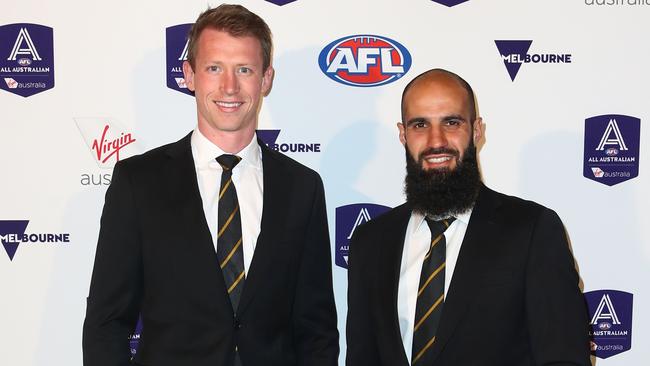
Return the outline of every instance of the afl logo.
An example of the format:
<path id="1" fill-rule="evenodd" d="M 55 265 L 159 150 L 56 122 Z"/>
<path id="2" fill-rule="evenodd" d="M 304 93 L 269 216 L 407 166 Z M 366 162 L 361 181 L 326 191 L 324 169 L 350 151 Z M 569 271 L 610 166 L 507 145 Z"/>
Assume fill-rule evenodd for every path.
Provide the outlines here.
<path id="1" fill-rule="evenodd" d="M 411 56 L 406 48 L 399 43 L 386 37 L 371 35 L 353 35 L 336 40 L 326 46 L 319 55 L 319 65 L 324 74 L 336 81 L 343 84 L 362 87 L 372 87 L 387 84 L 397 80 L 407 73 L 411 66 Z"/>

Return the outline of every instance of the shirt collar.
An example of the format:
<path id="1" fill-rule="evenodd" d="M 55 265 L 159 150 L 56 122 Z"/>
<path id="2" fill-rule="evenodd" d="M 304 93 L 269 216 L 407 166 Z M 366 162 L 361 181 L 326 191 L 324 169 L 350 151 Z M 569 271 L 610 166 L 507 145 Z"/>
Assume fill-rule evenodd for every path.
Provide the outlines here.
<path id="1" fill-rule="evenodd" d="M 464 212 L 455 216 L 455 221 L 459 221 L 466 225 L 468 225 L 471 215 L 473 211 L 473 207 Z M 415 224 L 415 230 L 418 230 L 425 221 L 425 215 L 418 212 L 412 211 L 412 218 Z"/>
<path id="2" fill-rule="evenodd" d="M 204 168 L 210 165 L 217 164 L 215 158 L 226 153 L 202 134 L 197 127 L 194 130 L 191 137 L 191 145 L 194 153 L 195 163 L 196 167 Z M 238 166 L 242 164 L 242 163 L 258 169 L 262 169 L 262 154 L 261 149 L 257 142 L 256 135 L 253 135 L 253 137 L 247 146 L 235 154 L 242 159 Z"/>

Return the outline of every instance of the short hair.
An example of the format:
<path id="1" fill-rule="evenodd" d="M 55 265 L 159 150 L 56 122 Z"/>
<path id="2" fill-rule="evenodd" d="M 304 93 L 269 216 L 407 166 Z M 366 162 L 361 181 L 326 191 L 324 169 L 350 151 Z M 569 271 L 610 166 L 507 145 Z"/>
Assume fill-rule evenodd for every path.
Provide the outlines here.
<path id="1" fill-rule="evenodd" d="M 407 84 L 402 94 L 401 101 L 401 112 L 402 120 L 404 120 L 405 114 L 405 108 L 404 106 L 405 96 L 408 91 L 417 81 L 430 75 L 436 73 L 440 73 L 451 77 L 455 80 L 465 89 L 468 94 L 469 110 L 470 114 L 471 124 L 475 121 L 477 117 L 475 97 L 473 90 L 469 83 L 457 74 L 447 70 L 440 68 L 435 68 L 429 70 L 422 73 L 417 76 Z"/>
<path id="2" fill-rule="evenodd" d="M 264 72 L 271 65 L 272 43 L 272 35 L 270 29 L 264 20 L 241 5 L 222 4 L 217 7 L 212 9 L 209 8 L 200 14 L 196 21 L 193 25 L 188 35 L 188 51 L 187 60 L 194 69 L 197 52 L 199 36 L 204 29 L 210 28 L 225 32 L 234 37 L 240 37 L 251 36 L 257 39 L 260 43 L 262 51 L 263 67 Z"/>

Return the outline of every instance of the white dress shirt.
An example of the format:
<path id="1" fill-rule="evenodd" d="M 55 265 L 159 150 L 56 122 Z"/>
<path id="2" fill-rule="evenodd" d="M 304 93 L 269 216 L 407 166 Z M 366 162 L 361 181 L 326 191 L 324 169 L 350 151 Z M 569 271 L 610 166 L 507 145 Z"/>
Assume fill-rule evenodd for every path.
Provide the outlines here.
<path id="1" fill-rule="evenodd" d="M 223 170 L 216 158 L 223 154 L 233 154 L 238 156 L 242 159 L 232 170 L 232 181 L 236 189 L 240 210 L 242 229 L 242 242 L 245 273 L 248 273 L 254 252 L 257 239 L 261 230 L 261 221 L 263 205 L 263 176 L 262 153 L 255 136 L 245 148 L 238 152 L 225 152 L 206 138 L 196 127 L 191 137 L 191 148 L 204 212 L 216 251 L 217 247 L 218 203 L 218 193 L 220 189 L 221 177 Z"/>
<path id="2" fill-rule="evenodd" d="M 405 351 L 410 365 L 412 349 L 414 322 L 418 289 L 423 262 L 431 242 L 431 232 L 423 214 L 413 212 L 410 217 L 406 232 L 403 253 L 401 263 L 398 290 L 398 318 L 400 330 Z M 445 297 L 447 293 L 472 211 L 472 208 L 466 212 L 457 216 L 453 223 L 444 232 L 446 243 L 445 285 L 444 289 Z"/>

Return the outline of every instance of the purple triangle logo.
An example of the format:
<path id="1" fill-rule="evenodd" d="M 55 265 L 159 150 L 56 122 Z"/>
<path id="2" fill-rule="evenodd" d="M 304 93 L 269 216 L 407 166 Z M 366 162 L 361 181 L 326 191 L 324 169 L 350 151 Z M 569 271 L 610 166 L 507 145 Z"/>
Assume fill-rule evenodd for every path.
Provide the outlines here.
<path id="1" fill-rule="evenodd" d="M 260 140 L 266 145 L 270 147 L 275 145 L 278 137 L 281 130 L 277 129 L 278 130 L 257 130 L 257 135 Z"/>
<path id="2" fill-rule="evenodd" d="M 12 261 L 17 250 L 18 246 L 22 240 L 21 239 L 25 232 L 27 226 L 30 220 L 0 220 L 0 239 L 7 254 Z"/>
<path id="3" fill-rule="evenodd" d="M 501 56 L 512 81 L 514 82 L 516 76 L 522 64 L 523 64 L 529 49 L 532 43 L 532 40 L 495 40 L 495 43 Z"/>
<path id="4" fill-rule="evenodd" d="M 433 1 L 440 4 L 444 5 L 448 7 L 452 7 L 459 4 L 469 1 L 470 0 L 431 0 Z"/>
<path id="5" fill-rule="evenodd" d="M 280 6 L 288 4 L 298 0 L 266 0 L 266 1 Z"/>

